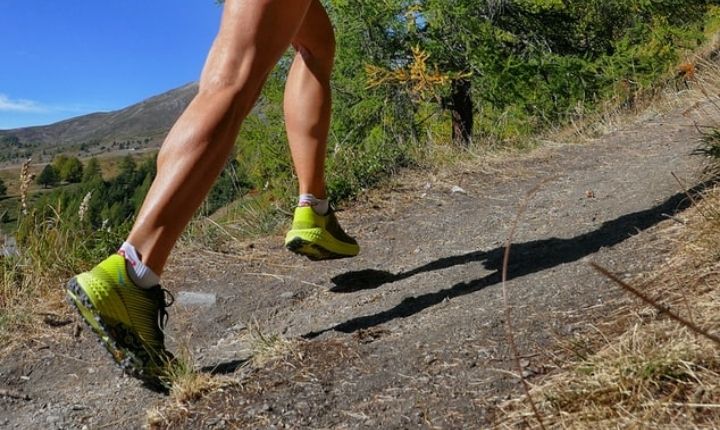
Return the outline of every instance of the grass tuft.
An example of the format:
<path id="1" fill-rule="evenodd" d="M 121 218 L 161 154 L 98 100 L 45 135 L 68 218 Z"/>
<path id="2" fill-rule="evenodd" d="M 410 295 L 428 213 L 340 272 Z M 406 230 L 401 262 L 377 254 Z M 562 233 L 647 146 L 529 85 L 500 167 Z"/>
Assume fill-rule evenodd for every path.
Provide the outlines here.
<path id="1" fill-rule="evenodd" d="M 252 354 L 251 362 L 254 367 L 262 367 L 269 363 L 295 353 L 296 342 L 287 339 L 276 333 L 265 333 L 261 328 L 259 323 L 256 321 L 249 325 L 247 334 Z"/>
<path id="2" fill-rule="evenodd" d="M 181 404 L 197 400 L 203 397 L 207 393 L 221 390 L 226 387 L 235 385 L 236 381 L 226 377 L 213 375 L 205 372 L 198 371 L 191 353 L 188 348 L 182 348 L 169 370 L 167 376 L 167 382 L 170 387 L 170 401 Z"/>
<path id="3" fill-rule="evenodd" d="M 225 390 L 240 385 L 239 380 L 228 376 L 211 374 L 199 370 L 188 347 L 180 347 L 180 352 L 169 366 L 163 382 L 170 387 L 168 399 L 160 406 L 148 409 L 146 422 L 150 429 L 168 427 L 168 416 L 179 417 L 188 417 L 188 404 L 200 400 L 212 393 L 221 393 Z"/>
<path id="4" fill-rule="evenodd" d="M 179 422 L 189 423 L 197 415 L 201 421 L 207 415 L 220 415 L 224 408 L 219 406 L 218 411 L 208 410 L 198 410 L 196 405 L 211 402 L 227 393 L 243 392 L 246 388 L 243 383 L 246 373 L 242 372 L 231 375 L 220 375 L 198 371 L 189 349 L 184 346 L 167 376 L 167 384 L 171 386 L 169 399 L 158 406 L 147 411 L 147 424 L 150 429 L 173 428 Z M 276 367 L 286 365 L 291 361 L 300 362 L 305 358 L 298 341 L 288 340 L 278 334 L 265 332 L 257 321 L 248 324 L 248 329 L 244 336 L 252 355 L 247 365 L 254 369 L 272 372 Z"/>

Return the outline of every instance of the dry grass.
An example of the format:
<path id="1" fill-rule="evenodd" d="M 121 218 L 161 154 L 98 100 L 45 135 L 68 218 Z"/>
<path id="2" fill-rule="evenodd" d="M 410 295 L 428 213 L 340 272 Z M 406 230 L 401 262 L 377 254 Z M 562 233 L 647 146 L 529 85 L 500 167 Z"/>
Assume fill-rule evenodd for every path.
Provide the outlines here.
<path id="1" fill-rule="evenodd" d="M 72 322 L 67 309 L 62 303 L 63 294 L 58 281 L 83 263 L 64 257 L 68 248 L 72 246 L 77 239 L 60 227 L 64 222 L 57 213 L 55 218 L 33 226 L 24 244 L 24 249 L 16 255 L 0 257 L 0 357 L 21 343 L 46 335 L 53 336 L 49 328 L 68 324 Z M 21 216 L 28 218 L 26 203 L 32 178 L 29 159 L 21 168 L 19 181 L 20 185 Z"/>
<path id="2" fill-rule="evenodd" d="M 149 428 L 159 428 L 164 426 L 168 423 L 170 415 L 174 419 L 185 416 L 188 411 L 188 405 L 192 402 L 196 402 L 211 393 L 221 393 L 225 390 L 239 385 L 238 381 L 232 378 L 215 376 L 190 369 L 179 374 L 175 375 L 169 398 L 162 405 L 151 408 L 147 411 L 147 424 Z"/>
<path id="3" fill-rule="evenodd" d="M 666 308 L 714 335 L 720 329 L 720 253 L 720 187 L 709 190 L 696 207 L 681 216 L 689 221 L 680 229 L 673 225 L 677 251 L 665 266 L 655 273 L 653 283 L 644 285 L 642 292 L 665 306 L 662 312 L 641 301 L 627 314 L 624 324 L 609 324 L 596 352 L 565 367 L 531 391 L 545 423 L 550 428 L 716 428 L 720 425 L 720 359 L 715 342 L 662 315 Z M 503 404 L 504 417 L 498 424 L 501 428 L 534 427 L 535 421 L 532 412 L 520 398 Z M 578 343 L 598 344 L 598 334 L 594 333 Z"/>
<path id="4" fill-rule="evenodd" d="M 187 415 L 188 404 L 198 401 L 211 393 L 221 393 L 225 390 L 240 385 L 239 379 L 222 375 L 213 375 L 199 370 L 187 346 L 183 346 L 172 365 L 168 367 L 168 373 L 165 378 L 165 382 L 170 386 L 168 399 L 161 405 L 152 408 L 147 411 L 147 423 L 149 428 L 159 428 L 166 424 L 169 416 L 175 417 Z"/>
<path id="5" fill-rule="evenodd" d="M 23 268 L 14 262 L 7 264 L 0 271 L 0 336 L 0 358 L 30 339 L 39 339 L 45 336 L 51 337 L 58 337 L 58 332 L 55 328 L 71 324 L 73 320 L 63 302 L 64 294 L 60 288 L 56 288 L 46 280 L 40 280 L 26 276 Z M 45 283 L 46 287 L 39 289 L 35 286 L 37 282 Z"/>
<path id="6" fill-rule="evenodd" d="M 264 333 L 258 323 L 255 322 L 249 325 L 247 335 L 252 354 L 251 362 L 254 367 L 262 367 L 273 361 L 295 354 L 295 348 L 298 341 L 289 340 L 276 333 Z"/>
<path id="7" fill-rule="evenodd" d="M 238 381 L 222 375 L 218 376 L 199 371 L 191 354 L 188 348 L 184 346 L 172 365 L 173 366 L 169 366 L 169 373 L 167 376 L 167 381 L 170 386 L 169 400 L 175 403 L 182 404 L 200 399 L 209 392 L 218 391 L 230 386 L 236 385 Z"/>
<path id="8" fill-rule="evenodd" d="M 240 429 L 271 428 L 299 428 L 293 417 L 289 423 L 281 408 L 270 408 L 267 404 L 289 402 L 290 405 L 296 400 L 294 388 L 299 389 L 310 386 L 324 385 L 335 378 L 338 372 L 344 372 L 359 358 L 346 344 L 338 340 L 294 342 L 291 348 L 281 347 L 280 351 L 286 351 L 285 355 L 278 355 L 260 365 L 251 359 L 250 366 L 251 370 L 234 375 L 235 383 L 205 393 L 200 397 L 190 401 L 180 402 L 170 399 L 148 412 L 148 426 L 153 429 L 198 428 L 236 428 Z M 278 351 L 278 341 L 267 342 L 268 336 L 264 334 L 258 342 L 263 345 L 260 349 Z M 292 388 L 293 394 L 286 392 Z M 283 344 L 288 341 L 279 341 Z"/>
<path id="9" fill-rule="evenodd" d="M 249 325 L 242 340 L 247 343 L 251 353 L 250 359 L 241 369 L 230 375 L 215 374 L 199 371 L 187 347 L 181 348 L 181 352 L 167 378 L 167 383 L 171 387 L 168 399 L 160 405 L 147 410 L 147 423 L 150 428 L 171 428 L 177 423 L 186 422 L 196 416 L 202 417 L 220 415 L 224 411 L 205 410 L 195 406 L 202 403 L 212 402 L 211 398 L 223 397 L 226 392 L 252 392 L 251 388 L 245 387 L 244 381 L 248 374 L 245 370 L 255 369 L 275 374 L 274 369 L 286 365 L 291 362 L 302 362 L 305 356 L 301 342 L 288 340 L 277 334 L 265 332 L 256 320 Z"/>

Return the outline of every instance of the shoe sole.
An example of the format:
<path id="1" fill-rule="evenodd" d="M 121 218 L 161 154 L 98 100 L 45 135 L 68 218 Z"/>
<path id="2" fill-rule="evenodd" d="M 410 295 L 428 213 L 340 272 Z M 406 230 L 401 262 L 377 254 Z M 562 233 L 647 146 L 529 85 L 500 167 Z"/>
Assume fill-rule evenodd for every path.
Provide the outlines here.
<path id="1" fill-rule="evenodd" d="M 85 292 L 76 279 L 72 278 L 66 286 L 66 291 L 68 302 L 75 307 L 85 323 L 98 338 L 99 342 L 108 352 L 115 362 L 126 374 L 153 384 L 159 383 L 158 377 L 147 373 L 148 362 L 140 358 L 138 352 L 143 355 L 147 354 L 142 345 L 139 338 L 122 324 L 113 324 L 104 320 L 99 314 Z"/>
<path id="2" fill-rule="evenodd" d="M 314 261 L 344 258 L 351 257 L 334 253 L 327 250 L 314 243 L 307 241 L 298 237 L 293 239 L 292 239 L 285 245 L 288 250 L 296 254 L 304 256 Z"/>
<path id="3" fill-rule="evenodd" d="M 348 245 L 333 239 L 337 243 L 329 243 L 332 241 L 325 239 L 326 245 L 319 238 L 321 237 L 314 229 L 310 231 L 297 230 L 289 232 L 286 238 L 285 247 L 290 251 L 299 255 L 302 255 L 314 261 L 333 259 L 338 259 L 354 257 L 358 254 L 359 250 L 357 246 Z"/>

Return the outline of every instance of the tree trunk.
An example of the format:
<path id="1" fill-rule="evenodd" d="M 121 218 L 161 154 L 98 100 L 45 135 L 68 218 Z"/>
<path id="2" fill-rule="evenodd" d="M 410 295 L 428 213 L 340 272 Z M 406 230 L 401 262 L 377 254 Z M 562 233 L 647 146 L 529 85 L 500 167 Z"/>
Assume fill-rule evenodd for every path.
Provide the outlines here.
<path id="1" fill-rule="evenodd" d="M 460 145 L 467 146 L 471 143 L 473 130 L 473 103 L 470 92 L 471 88 L 471 84 L 469 80 L 459 80 L 453 81 L 452 86 L 451 103 L 450 108 L 452 119 L 452 138 L 454 143 Z"/>

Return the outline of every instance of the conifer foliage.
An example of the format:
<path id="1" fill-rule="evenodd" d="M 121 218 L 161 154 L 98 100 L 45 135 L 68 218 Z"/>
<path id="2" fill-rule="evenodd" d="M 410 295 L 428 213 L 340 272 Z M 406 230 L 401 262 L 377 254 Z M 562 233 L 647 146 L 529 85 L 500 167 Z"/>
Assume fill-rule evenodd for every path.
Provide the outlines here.
<path id="1" fill-rule="evenodd" d="M 390 103 L 403 105 L 403 110 L 426 116 L 428 106 L 451 121 L 451 139 L 457 143 L 468 144 L 475 137 L 511 140 L 570 119 L 597 108 L 600 102 L 613 98 L 622 103 L 632 99 L 635 93 L 650 86 L 659 78 L 671 72 L 683 56 L 703 42 L 705 28 L 718 12 L 714 2 L 699 0 L 576 0 L 499 0 L 495 1 L 449 0 L 337 0 L 330 2 L 341 40 L 340 71 L 367 70 L 367 86 Z M 421 73 L 417 73 L 418 58 L 422 59 Z M 353 73 L 355 80 L 364 78 L 360 73 Z M 406 96 L 397 98 L 398 91 Z"/>

